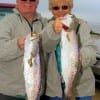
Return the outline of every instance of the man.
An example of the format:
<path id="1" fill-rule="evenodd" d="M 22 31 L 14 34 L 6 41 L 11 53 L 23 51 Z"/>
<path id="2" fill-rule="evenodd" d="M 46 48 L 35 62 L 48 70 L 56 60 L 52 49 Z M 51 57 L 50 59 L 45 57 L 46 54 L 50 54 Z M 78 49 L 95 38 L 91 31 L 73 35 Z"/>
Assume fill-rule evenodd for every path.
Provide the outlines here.
<path id="1" fill-rule="evenodd" d="M 30 33 L 33 32 L 33 33 L 37 33 L 41 32 L 41 31 L 45 25 L 46 25 L 47 21 L 41 17 L 41 15 L 37 13 L 37 7 L 39 3 L 39 0 L 16 0 L 16 8 L 12 11 L 14 11 L 14 13 L 8 16 L 7 16 L 0 21 L 0 100 L 25 100 L 25 95 L 26 95 L 24 82 L 23 69 L 22 63 L 23 61 L 24 48 L 25 36 Z M 51 24 L 51 29 L 50 33 L 54 32 L 54 31 Z M 44 57 L 42 57 L 42 64 L 44 64 Z M 56 25 L 55 25 L 54 29 L 57 30 Z M 50 30 L 50 28 L 48 29 Z"/>

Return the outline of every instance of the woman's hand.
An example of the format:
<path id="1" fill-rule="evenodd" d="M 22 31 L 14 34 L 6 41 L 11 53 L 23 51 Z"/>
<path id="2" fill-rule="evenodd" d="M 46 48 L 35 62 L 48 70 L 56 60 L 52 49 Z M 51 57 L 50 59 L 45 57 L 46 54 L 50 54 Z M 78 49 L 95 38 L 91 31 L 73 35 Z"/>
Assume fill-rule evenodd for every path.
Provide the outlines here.
<path id="1" fill-rule="evenodd" d="M 53 27 L 56 33 L 58 33 L 62 31 L 63 26 L 62 21 L 63 17 L 60 17 L 56 18 L 53 24 Z"/>

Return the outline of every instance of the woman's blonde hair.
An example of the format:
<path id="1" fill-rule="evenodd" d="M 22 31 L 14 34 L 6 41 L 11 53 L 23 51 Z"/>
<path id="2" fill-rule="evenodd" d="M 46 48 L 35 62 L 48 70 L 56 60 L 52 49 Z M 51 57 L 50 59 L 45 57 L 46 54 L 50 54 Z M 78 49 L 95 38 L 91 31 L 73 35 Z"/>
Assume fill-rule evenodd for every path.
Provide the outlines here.
<path id="1" fill-rule="evenodd" d="M 73 9 L 73 0 L 49 0 L 49 10 L 51 10 L 54 5 L 58 3 L 56 2 L 62 1 L 66 1 L 71 9 L 72 7 Z"/>

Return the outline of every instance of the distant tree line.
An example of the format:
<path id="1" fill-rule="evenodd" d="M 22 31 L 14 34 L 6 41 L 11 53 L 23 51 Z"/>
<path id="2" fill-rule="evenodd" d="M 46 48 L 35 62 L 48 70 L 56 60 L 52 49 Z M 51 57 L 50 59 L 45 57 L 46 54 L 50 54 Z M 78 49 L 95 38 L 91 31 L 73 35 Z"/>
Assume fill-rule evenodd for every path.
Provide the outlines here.
<path id="1" fill-rule="evenodd" d="M 96 35 L 100 35 L 100 33 L 97 33 L 92 30 L 91 30 L 90 34 Z"/>

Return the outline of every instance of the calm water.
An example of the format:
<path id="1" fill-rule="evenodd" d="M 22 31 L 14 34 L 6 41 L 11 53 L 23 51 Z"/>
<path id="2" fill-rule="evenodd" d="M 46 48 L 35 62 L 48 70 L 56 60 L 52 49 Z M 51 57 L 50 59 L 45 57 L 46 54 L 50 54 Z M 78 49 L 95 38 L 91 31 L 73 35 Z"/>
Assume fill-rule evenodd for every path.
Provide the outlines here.
<path id="1" fill-rule="evenodd" d="M 98 49 L 97 53 L 100 54 L 100 39 L 96 39 L 95 42 Z"/>

